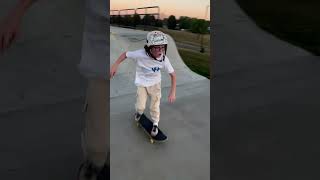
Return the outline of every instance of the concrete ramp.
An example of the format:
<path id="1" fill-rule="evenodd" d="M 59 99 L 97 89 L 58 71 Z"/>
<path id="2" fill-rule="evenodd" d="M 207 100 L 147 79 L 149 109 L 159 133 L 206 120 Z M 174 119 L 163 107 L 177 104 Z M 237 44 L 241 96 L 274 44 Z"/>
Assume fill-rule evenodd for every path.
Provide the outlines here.
<path id="1" fill-rule="evenodd" d="M 204 77 L 194 73 L 184 64 L 177 51 L 176 45 L 171 37 L 169 37 L 169 46 L 167 54 L 177 74 L 177 101 L 173 104 L 169 104 L 167 98 L 170 86 L 170 78 L 168 74 L 163 73 L 161 111 L 159 127 L 163 130 L 168 137 L 168 141 L 161 144 L 151 144 L 145 133 L 135 125 L 133 118 L 134 112 L 134 106 L 136 95 L 136 88 L 134 84 L 135 70 L 134 63 L 129 59 L 125 60 L 119 67 L 117 75 L 110 82 L 111 145 L 111 179 L 116 180 L 130 179 L 143 180 L 171 180 L 175 179 L 192 180 L 197 179 L 206 180 L 210 179 L 210 92 L 210 81 Z M 132 50 L 143 48 L 147 32 L 115 27 L 110 27 L 110 52 L 111 56 L 110 63 L 114 62 L 123 51 Z M 149 116 L 148 103 L 145 113 Z"/>

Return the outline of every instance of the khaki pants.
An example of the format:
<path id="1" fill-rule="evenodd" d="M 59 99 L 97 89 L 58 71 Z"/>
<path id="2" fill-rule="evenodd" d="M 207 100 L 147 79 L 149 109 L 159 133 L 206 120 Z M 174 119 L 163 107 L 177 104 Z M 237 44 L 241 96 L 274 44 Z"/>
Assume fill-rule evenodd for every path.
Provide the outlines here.
<path id="1" fill-rule="evenodd" d="M 109 163 L 110 137 L 109 139 L 110 133 L 109 109 L 109 103 L 107 103 L 109 92 L 107 86 L 107 80 L 99 79 L 89 79 L 86 97 L 86 101 L 84 113 L 85 113 L 85 127 L 82 133 L 82 147 L 84 154 L 85 160 L 89 160 L 97 166 L 103 166 L 105 162 Z"/>
<path id="2" fill-rule="evenodd" d="M 149 87 L 138 86 L 137 88 L 136 105 L 135 103 L 136 112 L 140 113 L 138 114 L 143 114 L 144 111 L 146 106 L 146 102 L 149 95 L 150 99 L 151 97 L 150 102 L 150 108 L 149 106 L 151 118 L 154 124 L 158 125 L 160 118 L 160 109 L 161 89 L 161 83 L 159 83 Z"/>

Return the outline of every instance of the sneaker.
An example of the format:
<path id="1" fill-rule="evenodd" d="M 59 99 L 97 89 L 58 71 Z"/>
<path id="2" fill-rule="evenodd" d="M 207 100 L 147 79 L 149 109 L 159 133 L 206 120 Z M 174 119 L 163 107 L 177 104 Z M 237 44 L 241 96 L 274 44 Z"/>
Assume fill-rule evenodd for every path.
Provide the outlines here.
<path id="1" fill-rule="evenodd" d="M 135 121 L 138 122 L 141 116 L 141 114 L 137 113 L 135 113 Z"/>
<path id="2" fill-rule="evenodd" d="M 158 126 L 157 125 L 153 125 L 153 127 L 151 131 L 151 136 L 155 137 L 158 133 Z"/>

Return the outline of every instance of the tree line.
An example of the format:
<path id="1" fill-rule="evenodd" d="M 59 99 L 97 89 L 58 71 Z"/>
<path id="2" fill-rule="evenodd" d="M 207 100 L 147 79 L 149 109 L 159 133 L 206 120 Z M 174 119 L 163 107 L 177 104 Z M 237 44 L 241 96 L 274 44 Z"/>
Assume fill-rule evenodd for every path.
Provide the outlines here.
<path id="1" fill-rule="evenodd" d="M 141 19 L 141 16 L 137 14 L 133 14 L 135 15 L 128 15 L 120 16 L 114 15 L 110 17 L 110 23 L 112 24 L 116 24 L 125 26 L 129 26 L 136 27 L 140 25 L 159 27 L 165 27 L 165 25 L 168 29 L 183 30 L 181 29 L 186 30 L 191 32 L 196 33 L 202 34 L 209 33 L 209 30 L 210 22 L 203 19 L 192 18 L 185 16 L 181 16 L 178 20 L 174 15 L 170 15 L 169 17 L 162 20 L 160 19 L 156 19 L 155 16 L 151 15 L 144 15 Z"/>

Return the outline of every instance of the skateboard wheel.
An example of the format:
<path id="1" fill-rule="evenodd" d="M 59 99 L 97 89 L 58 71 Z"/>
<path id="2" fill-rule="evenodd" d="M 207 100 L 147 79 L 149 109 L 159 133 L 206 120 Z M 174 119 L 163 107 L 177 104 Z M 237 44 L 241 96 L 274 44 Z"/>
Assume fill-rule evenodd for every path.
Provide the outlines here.
<path id="1" fill-rule="evenodd" d="M 152 139 L 150 139 L 151 144 L 155 143 L 154 142 L 154 140 Z"/>
<path id="2" fill-rule="evenodd" d="M 138 123 L 135 124 L 137 125 L 135 126 L 140 127 L 140 124 Z"/>

